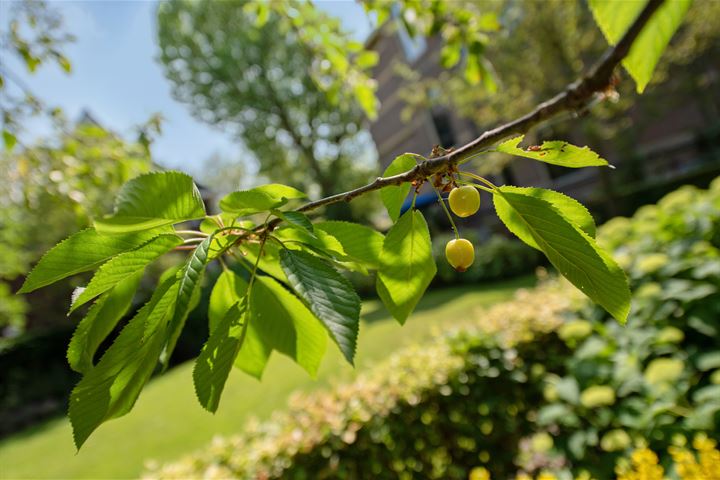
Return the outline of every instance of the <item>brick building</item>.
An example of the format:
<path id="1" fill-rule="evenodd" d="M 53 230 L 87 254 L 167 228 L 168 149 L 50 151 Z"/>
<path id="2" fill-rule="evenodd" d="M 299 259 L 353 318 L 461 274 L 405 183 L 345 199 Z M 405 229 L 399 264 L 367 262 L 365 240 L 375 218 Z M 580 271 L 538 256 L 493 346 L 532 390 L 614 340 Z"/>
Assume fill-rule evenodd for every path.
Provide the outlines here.
<path id="1" fill-rule="evenodd" d="M 498 182 L 549 188 L 566 193 L 586 204 L 600 220 L 619 214 L 629 215 L 640 205 L 654 202 L 667 192 L 686 182 L 705 186 L 720 173 L 720 118 L 703 104 L 707 99 L 689 96 L 681 102 L 683 106 L 662 117 L 652 117 L 653 113 L 639 112 L 634 107 L 626 114 L 654 119 L 642 132 L 639 144 L 633 154 L 611 154 L 621 149 L 611 143 L 603 146 L 604 156 L 618 168 L 608 175 L 608 169 L 564 169 L 529 160 L 514 160 L 495 178 Z M 418 111 L 407 121 L 403 121 L 402 112 L 405 106 L 398 93 L 405 81 L 396 74 L 396 64 L 402 61 L 425 78 L 438 76 L 441 72 L 440 55 L 442 40 L 438 37 L 412 39 L 399 23 L 391 21 L 374 31 L 366 43 L 367 47 L 379 53 L 379 61 L 373 73 L 378 83 L 377 95 L 381 103 L 378 119 L 369 127 L 376 144 L 382 169 L 399 154 L 410 152 L 428 154 L 434 145 L 446 147 L 463 145 L 480 134 L 482 130 L 470 120 L 461 118 L 448 109 L 440 107 Z M 474 224 L 494 227 L 495 221 L 490 202 L 485 202 Z M 709 93 L 715 105 L 720 105 L 720 84 L 715 77 Z M 425 192 L 417 205 L 432 207 L 436 199 L 434 192 Z"/>

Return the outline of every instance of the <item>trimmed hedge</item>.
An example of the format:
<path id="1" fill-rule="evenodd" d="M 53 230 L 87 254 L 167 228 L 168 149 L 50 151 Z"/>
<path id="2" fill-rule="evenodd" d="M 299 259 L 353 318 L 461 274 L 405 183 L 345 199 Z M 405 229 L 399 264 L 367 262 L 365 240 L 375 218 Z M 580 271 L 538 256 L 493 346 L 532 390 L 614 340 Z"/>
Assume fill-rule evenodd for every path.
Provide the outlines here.
<path id="1" fill-rule="evenodd" d="M 513 302 L 469 314 L 473 324 L 440 334 L 432 344 L 401 351 L 353 383 L 330 391 L 295 397 L 288 411 L 278 413 L 268 422 L 251 424 L 237 437 L 216 440 L 209 448 L 173 464 L 151 468 L 147 478 L 466 478 L 481 466 L 495 478 L 510 478 L 517 473 L 553 472 L 561 479 L 577 476 L 612 478 L 616 461 L 627 456 L 640 440 L 659 453 L 672 445 L 673 438 L 701 431 L 718 436 L 720 419 L 720 179 L 706 192 L 687 186 L 667 196 L 656 206 L 643 208 L 631 219 L 615 219 L 600 229 L 599 240 L 612 250 L 628 271 L 635 296 L 628 326 L 621 326 L 585 300 L 571 286 L 555 281 L 531 292 L 521 292 Z"/>

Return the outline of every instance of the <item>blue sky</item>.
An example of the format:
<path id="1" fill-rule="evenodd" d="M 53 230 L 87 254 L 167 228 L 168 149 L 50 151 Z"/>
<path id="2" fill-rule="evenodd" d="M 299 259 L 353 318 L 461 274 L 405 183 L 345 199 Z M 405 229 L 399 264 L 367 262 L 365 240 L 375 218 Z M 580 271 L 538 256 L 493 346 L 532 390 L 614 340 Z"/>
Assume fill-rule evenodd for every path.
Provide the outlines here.
<path id="1" fill-rule="evenodd" d="M 88 109 L 103 125 L 120 133 L 130 133 L 131 127 L 144 121 L 154 113 L 161 113 L 165 118 L 163 134 L 153 146 L 154 159 L 162 165 L 196 173 L 205 159 L 215 152 L 235 159 L 240 149 L 237 143 L 228 135 L 194 119 L 185 105 L 175 101 L 171 96 L 169 82 L 164 78 L 161 68 L 155 61 L 157 50 L 155 39 L 155 1 L 57 1 L 49 3 L 63 15 L 67 30 L 77 36 L 77 41 L 65 50 L 73 66 L 72 75 L 67 75 L 54 65 L 45 66 L 32 76 L 21 69 L 15 69 L 36 94 L 50 104 L 62 107 L 70 119 L 76 119 L 83 109 Z M 365 39 L 370 28 L 361 6 L 351 0 L 316 1 L 319 7 L 340 18 L 347 29 L 360 39 Z M 0 1 L 0 14 L 8 7 L 8 2 Z"/>

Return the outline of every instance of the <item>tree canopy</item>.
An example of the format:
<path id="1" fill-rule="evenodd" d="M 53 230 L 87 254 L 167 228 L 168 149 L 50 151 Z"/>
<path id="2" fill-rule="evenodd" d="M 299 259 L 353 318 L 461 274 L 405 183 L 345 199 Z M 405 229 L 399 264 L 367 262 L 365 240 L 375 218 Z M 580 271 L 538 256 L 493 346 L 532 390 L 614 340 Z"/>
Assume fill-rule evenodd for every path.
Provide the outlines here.
<path id="1" fill-rule="evenodd" d="M 161 51 L 160 58 L 177 99 L 190 105 L 193 115 L 236 136 L 247 149 L 248 156 L 260 163 L 260 173 L 271 179 L 298 186 L 323 196 L 358 184 L 369 177 L 374 158 L 367 154 L 369 137 L 362 131 L 363 111 L 353 98 L 322 88 L 313 72 L 314 63 L 321 61 L 289 22 L 274 11 L 267 11 L 264 19 L 245 2 L 197 2 L 180 0 L 161 4 L 158 9 L 158 40 Z M 329 34 L 343 35 L 338 22 L 325 19 L 324 24 Z M 323 15 L 313 8 L 314 15 Z"/>

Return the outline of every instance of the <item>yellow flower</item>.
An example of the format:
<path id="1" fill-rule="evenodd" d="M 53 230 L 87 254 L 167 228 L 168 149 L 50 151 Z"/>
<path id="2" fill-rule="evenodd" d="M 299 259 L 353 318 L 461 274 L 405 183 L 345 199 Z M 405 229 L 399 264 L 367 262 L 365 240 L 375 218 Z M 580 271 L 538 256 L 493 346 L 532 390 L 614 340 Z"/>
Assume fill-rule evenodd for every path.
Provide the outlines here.
<path id="1" fill-rule="evenodd" d="M 658 457 L 654 452 L 646 448 L 635 449 L 631 456 L 632 465 L 630 469 L 617 471 L 618 476 L 616 480 L 663 480 L 664 476 L 664 470 L 658 463 Z"/>

